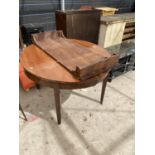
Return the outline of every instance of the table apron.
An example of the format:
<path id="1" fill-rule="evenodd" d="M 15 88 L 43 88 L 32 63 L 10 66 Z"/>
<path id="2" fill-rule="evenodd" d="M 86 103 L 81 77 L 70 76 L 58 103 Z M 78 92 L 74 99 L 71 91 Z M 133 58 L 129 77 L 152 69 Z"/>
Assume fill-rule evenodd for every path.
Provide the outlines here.
<path id="1" fill-rule="evenodd" d="M 97 79 L 88 80 L 83 82 L 75 83 L 77 82 L 73 83 L 66 83 L 54 81 L 47 81 L 35 76 L 36 75 L 34 75 L 30 73 L 25 70 L 26 75 L 32 80 L 36 82 L 38 84 L 54 88 L 58 86 L 61 89 L 80 89 L 89 87 L 93 86 L 102 81 L 106 78 L 105 77 L 101 78 L 95 78 Z M 108 74 L 107 75 L 108 77 Z"/>

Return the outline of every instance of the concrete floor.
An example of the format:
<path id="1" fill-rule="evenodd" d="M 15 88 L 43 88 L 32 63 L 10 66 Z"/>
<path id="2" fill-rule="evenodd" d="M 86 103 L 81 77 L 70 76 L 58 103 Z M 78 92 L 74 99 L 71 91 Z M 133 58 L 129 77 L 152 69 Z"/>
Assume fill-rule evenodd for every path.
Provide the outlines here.
<path id="1" fill-rule="evenodd" d="M 108 83 L 103 104 L 104 105 L 99 104 L 101 89 L 101 83 L 97 84 L 96 86 L 85 89 L 69 91 L 65 90 L 61 90 L 62 114 L 62 125 L 57 125 L 54 101 L 53 92 L 53 88 L 41 87 L 40 91 L 35 88 L 27 92 L 20 88 L 20 102 L 28 118 L 28 122 L 24 121 L 20 111 L 20 155 L 134 155 L 134 76 L 135 72 L 131 71 L 113 80 L 112 83 Z"/>

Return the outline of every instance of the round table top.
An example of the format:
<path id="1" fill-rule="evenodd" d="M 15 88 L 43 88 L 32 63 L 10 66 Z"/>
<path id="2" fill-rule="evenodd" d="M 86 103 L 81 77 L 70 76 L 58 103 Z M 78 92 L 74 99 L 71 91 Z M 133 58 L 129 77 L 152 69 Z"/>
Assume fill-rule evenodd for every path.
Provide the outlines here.
<path id="1" fill-rule="evenodd" d="M 94 77 L 87 80 L 84 80 L 82 81 L 78 79 L 74 76 L 67 70 L 61 65 L 58 63 L 51 57 L 44 52 L 39 48 L 36 45 L 32 44 L 24 49 L 22 53 L 20 58 L 20 62 L 24 68 L 27 73 L 36 78 L 42 81 L 50 82 L 55 83 L 64 84 L 69 86 L 70 85 L 74 84 L 74 85 L 78 84 L 78 86 L 82 84 L 91 85 L 90 83 L 95 84 L 100 81 L 107 77 L 108 73 L 109 72 L 103 73 L 102 73 Z M 85 41 L 84 41 L 72 39 L 72 41 L 77 43 L 81 45 L 89 47 L 94 45 L 95 44 Z"/>

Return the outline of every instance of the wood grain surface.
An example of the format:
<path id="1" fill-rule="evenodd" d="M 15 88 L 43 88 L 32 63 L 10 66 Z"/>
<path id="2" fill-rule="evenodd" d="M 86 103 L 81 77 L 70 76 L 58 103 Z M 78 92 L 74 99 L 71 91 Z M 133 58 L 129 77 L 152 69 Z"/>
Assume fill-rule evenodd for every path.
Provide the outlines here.
<path id="1" fill-rule="evenodd" d="M 77 76 L 78 79 L 85 80 L 98 74 L 106 71 L 113 67 L 118 61 L 117 55 L 113 55 L 101 47 L 94 44 L 88 45 L 87 46 L 76 43 L 71 40 L 64 38 L 63 34 L 60 32 L 44 32 L 42 33 L 32 35 L 33 40 L 35 44 L 45 52 L 68 70 L 74 75 Z"/>
<path id="2" fill-rule="evenodd" d="M 33 44 L 24 49 L 21 55 L 20 60 L 21 63 L 24 68 L 25 71 L 28 76 L 37 83 L 45 85 L 50 86 L 52 87 L 55 83 L 60 85 L 59 86 L 59 87 L 65 89 L 76 89 L 83 88 L 97 84 L 99 81 L 103 81 L 107 76 L 109 72 L 109 71 L 97 75 L 93 77 L 86 80 L 80 80 L 78 79 L 74 76 L 67 70 L 61 65 L 54 60 L 54 59 L 44 52 L 39 48 Z M 77 44 L 85 45 L 87 47 L 92 46 L 93 44 L 89 42 L 76 40 L 70 40 L 73 42 Z"/>

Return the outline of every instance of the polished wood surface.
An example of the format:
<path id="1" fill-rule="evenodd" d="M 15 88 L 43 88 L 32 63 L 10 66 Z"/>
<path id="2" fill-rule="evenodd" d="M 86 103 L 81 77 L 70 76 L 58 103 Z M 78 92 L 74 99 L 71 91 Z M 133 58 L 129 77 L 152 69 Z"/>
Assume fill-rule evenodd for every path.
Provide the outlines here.
<path id="1" fill-rule="evenodd" d="M 36 76 L 46 80 L 56 81 L 67 82 L 77 82 L 78 80 L 74 77 L 73 77 L 71 73 L 70 73 L 63 67 L 59 64 L 52 58 L 50 57 L 39 48 L 38 47 L 34 45 L 31 45 L 24 49 L 24 50 L 21 56 L 20 62 L 21 62 L 24 67 L 25 70 L 31 73 Z"/>
<path id="2" fill-rule="evenodd" d="M 67 86 L 72 86 L 74 88 L 80 88 L 90 86 L 95 84 L 100 81 L 101 81 L 107 76 L 108 72 L 108 70 L 106 73 L 102 73 L 94 77 L 87 80 L 82 81 L 78 79 L 74 76 L 67 70 L 61 65 L 58 63 L 52 58 L 45 53 L 39 48 L 36 46 L 32 44 L 24 49 L 20 59 L 20 61 L 29 77 L 39 83 L 47 85 L 50 84 L 58 83 L 62 85 L 63 85 L 63 87 L 67 89 L 69 87 Z M 77 44 L 81 44 L 88 47 L 94 45 L 94 44 L 85 41 L 73 40 L 72 41 Z"/>
<path id="3" fill-rule="evenodd" d="M 79 79 L 84 80 L 85 80 L 98 74 L 106 71 L 113 67 L 118 61 L 118 60 L 117 56 L 110 53 L 106 50 L 95 44 L 92 44 L 89 46 L 78 44 L 64 37 L 62 31 L 56 31 L 54 32 L 44 32 L 36 34 L 33 34 L 32 36 L 34 43 L 46 53 L 53 58 L 59 63 L 63 66 Z"/>

